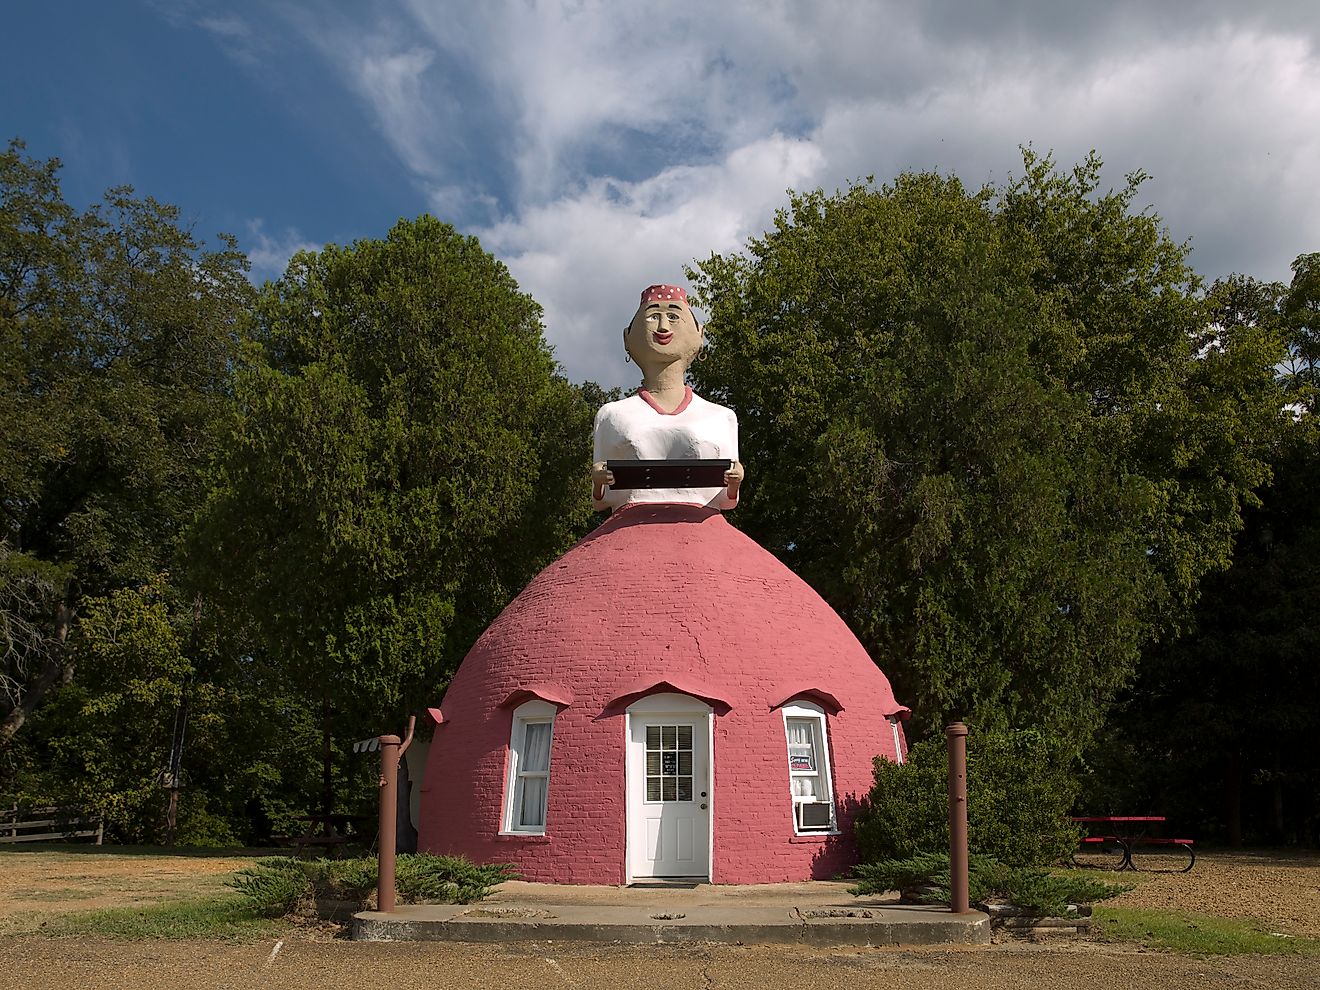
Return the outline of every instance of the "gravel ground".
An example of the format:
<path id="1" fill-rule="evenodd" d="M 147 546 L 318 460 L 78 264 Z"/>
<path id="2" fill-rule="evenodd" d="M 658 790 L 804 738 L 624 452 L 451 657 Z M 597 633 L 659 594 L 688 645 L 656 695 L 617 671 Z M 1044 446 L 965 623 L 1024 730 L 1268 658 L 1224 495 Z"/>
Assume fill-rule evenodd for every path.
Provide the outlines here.
<path id="1" fill-rule="evenodd" d="M 1195 867 L 1186 874 L 1139 874 L 1140 884 L 1133 890 L 1110 901 L 1106 905 L 1156 908 L 1258 921 L 1271 931 L 1320 939 L 1320 852 L 1277 852 L 1245 853 L 1211 852 L 1198 855 Z M 1119 878 L 1128 879 L 1132 874 L 1121 874 Z"/>
<path id="2" fill-rule="evenodd" d="M 481 987 L 590 988 L 664 990 L 668 988 L 723 988 L 749 990 L 768 987 L 889 988 L 896 990 L 998 990 L 1025 987 L 1042 990 L 1100 990 L 1156 987 L 1165 990 L 1244 987 L 1254 990 L 1311 990 L 1320 985 L 1320 960 L 1272 957 L 1195 958 L 1098 946 L 1013 944 L 963 951 L 816 950 L 790 947 L 620 947 L 525 943 L 513 946 L 484 946 L 435 943 L 359 943 L 310 941 L 295 937 L 278 944 L 229 945 L 211 942 L 135 943 L 24 937 L 0 941 L 0 987 L 4 990 L 155 990 L 164 987 L 314 990 L 387 987 L 393 990 Z"/>

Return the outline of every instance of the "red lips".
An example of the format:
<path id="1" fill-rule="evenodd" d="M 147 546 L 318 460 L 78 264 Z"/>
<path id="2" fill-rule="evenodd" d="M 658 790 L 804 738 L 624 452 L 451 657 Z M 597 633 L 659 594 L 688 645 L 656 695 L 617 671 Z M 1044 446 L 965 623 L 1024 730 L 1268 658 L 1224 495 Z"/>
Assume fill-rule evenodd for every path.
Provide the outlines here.
<path id="1" fill-rule="evenodd" d="M 672 331 L 662 331 L 653 333 L 653 337 L 656 342 L 661 345 L 668 345 L 672 340 L 674 335 Z"/>

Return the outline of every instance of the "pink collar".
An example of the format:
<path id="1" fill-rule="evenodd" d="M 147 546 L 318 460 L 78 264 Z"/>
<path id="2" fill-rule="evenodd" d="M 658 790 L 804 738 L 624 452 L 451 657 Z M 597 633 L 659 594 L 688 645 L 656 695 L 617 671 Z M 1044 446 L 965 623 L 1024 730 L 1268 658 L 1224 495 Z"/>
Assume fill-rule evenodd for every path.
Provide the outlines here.
<path id="1" fill-rule="evenodd" d="M 649 392 L 644 388 L 639 389 L 637 394 L 660 415 L 676 415 L 683 412 L 689 405 L 693 397 L 693 392 L 690 386 L 685 386 L 684 397 L 680 403 L 672 412 L 668 412 L 661 408 Z"/>

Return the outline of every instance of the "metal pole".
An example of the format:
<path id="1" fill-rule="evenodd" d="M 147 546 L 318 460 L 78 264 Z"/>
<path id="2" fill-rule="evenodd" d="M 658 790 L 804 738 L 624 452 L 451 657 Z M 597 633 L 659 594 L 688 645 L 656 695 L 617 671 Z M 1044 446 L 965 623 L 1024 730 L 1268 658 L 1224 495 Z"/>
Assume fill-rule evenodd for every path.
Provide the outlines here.
<path id="1" fill-rule="evenodd" d="M 970 912 L 969 897 L 967 820 L 966 749 L 967 726 L 961 722 L 954 722 L 945 728 L 948 751 L 948 807 L 950 830 L 950 872 L 951 912 L 960 914 Z"/>
<path id="2" fill-rule="evenodd" d="M 393 734 L 379 736 L 381 763 L 378 850 L 378 911 L 394 912 L 396 900 L 395 873 L 397 833 L 397 793 L 399 760 L 410 744 L 413 736 L 415 717 L 410 716 L 405 740 Z"/>

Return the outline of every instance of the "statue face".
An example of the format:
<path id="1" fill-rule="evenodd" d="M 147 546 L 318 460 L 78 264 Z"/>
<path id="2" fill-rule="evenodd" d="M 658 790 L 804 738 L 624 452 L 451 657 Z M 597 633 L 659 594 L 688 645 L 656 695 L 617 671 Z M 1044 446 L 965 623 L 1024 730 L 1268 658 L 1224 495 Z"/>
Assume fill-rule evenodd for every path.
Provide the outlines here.
<path id="1" fill-rule="evenodd" d="M 680 360 L 686 369 L 700 350 L 704 336 L 691 310 L 681 302 L 668 300 L 657 300 L 640 305 L 625 335 L 625 349 L 643 371 L 655 366 L 663 366 Z"/>

